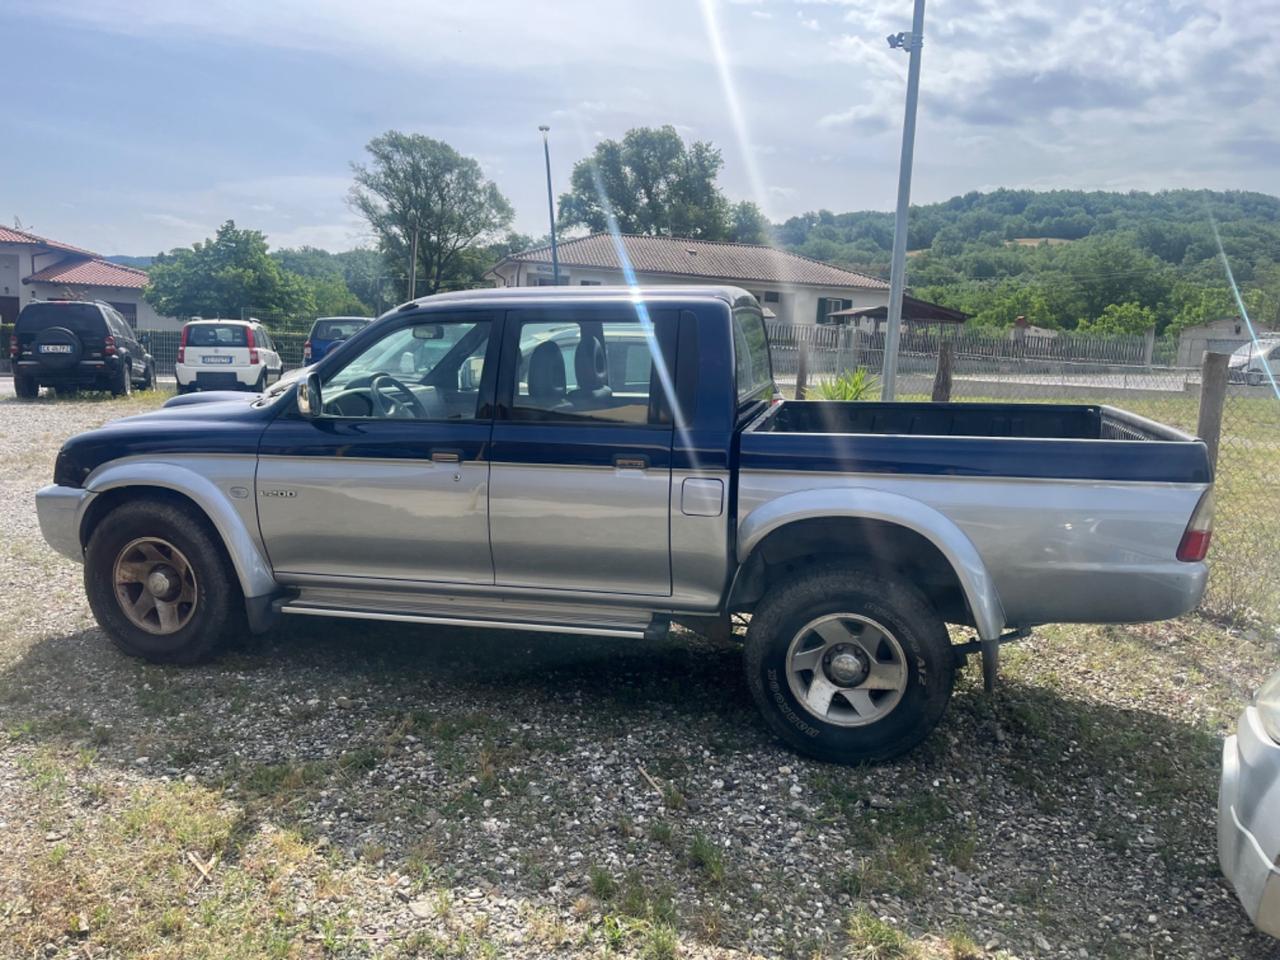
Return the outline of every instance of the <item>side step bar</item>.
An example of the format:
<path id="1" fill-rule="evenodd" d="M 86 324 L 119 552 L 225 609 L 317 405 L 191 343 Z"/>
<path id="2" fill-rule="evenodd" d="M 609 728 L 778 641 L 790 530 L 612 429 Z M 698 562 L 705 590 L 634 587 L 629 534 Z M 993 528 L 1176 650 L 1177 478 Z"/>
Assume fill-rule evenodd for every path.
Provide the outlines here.
<path id="1" fill-rule="evenodd" d="M 288 600 L 278 608 L 282 614 L 318 616 L 409 623 L 597 636 L 627 639 L 656 639 L 666 634 L 670 623 L 664 619 L 656 618 L 647 624 L 608 624 L 536 622 L 527 620 L 504 620 L 401 611 L 391 612 L 365 609 L 322 606 Z"/>

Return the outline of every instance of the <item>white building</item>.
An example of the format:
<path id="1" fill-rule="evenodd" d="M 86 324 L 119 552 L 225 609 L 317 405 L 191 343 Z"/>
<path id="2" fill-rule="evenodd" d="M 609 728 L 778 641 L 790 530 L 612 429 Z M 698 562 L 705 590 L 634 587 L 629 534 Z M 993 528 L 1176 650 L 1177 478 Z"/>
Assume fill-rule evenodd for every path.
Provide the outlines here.
<path id="1" fill-rule="evenodd" d="M 612 236 L 604 232 L 561 242 L 558 246 L 561 285 L 613 285 L 633 281 L 645 285 L 708 283 L 736 285 L 754 293 L 765 309 L 779 320 L 798 323 L 826 322 L 830 314 L 841 310 L 870 308 L 887 305 L 889 286 L 885 281 L 799 255 L 759 245 L 634 235 Z M 554 284 L 549 244 L 508 256 L 488 274 L 501 286 L 537 286 Z M 628 262 L 631 276 L 624 271 L 622 254 Z"/>
<path id="2" fill-rule="evenodd" d="M 151 330 L 180 329 L 182 321 L 160 315 L 142 298 L 148 275 L 144 271 L 110 262 L 90 251 L 40 237 L 25 231 L 0 226 L 0 322 L 12 324 L 23 306 L 34 300 L 103 300 L 116 308 L 135 329 Z"/>

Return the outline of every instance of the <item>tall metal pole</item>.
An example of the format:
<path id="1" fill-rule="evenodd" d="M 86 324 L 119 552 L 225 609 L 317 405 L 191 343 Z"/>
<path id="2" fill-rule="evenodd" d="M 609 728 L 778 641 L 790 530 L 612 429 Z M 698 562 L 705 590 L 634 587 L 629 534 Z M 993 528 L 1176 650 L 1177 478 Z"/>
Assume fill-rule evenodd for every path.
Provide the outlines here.
<path id="1" fill-rule="evenodd" d="M 925 0 L 915 0 L 911 34 L 900 33 L 888 38 L 890 47 L 906 49 L 909 53 L 909 62 L 892 259 L 886 335 L 882 371 L 882 401 L 892 401 L 895 396 L 901 328 L 902 301 L 904 292 L 907 225 L 913 158 Z"/>
<path id="2" fill-rule="evenodd" d="M 416 284 L 418 255 L 419 233 L 419 226 L 415 220 L 414 230 L 411 245 L 411 258 L 409 276 L 409 300 L 416 300 Z"/>
<path id="3" fill-rule="evenodd" d="M 548 204 L 553 272 L 553 283 L 558 286 L 560 277 L 559 273 L 555 215 L 549 155 L 548 134 L 550 128 L 546 125 L 540 125 L 538 129 L 542 132 L 544 144 L 544 154 L 546 174 Z"/>

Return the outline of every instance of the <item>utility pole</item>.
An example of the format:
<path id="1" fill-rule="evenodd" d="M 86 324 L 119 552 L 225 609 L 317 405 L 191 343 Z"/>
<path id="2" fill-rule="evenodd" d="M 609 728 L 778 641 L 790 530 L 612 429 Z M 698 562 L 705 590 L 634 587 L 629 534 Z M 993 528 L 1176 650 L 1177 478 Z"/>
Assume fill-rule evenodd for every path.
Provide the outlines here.
<path id="1" fill-rule="evenodd" d="M 905 264 L 908 210 L 909 206 L 923 31 L 925 0 L 915 0 L 912 33 L 898 33 L 887 38 L 890 48 L 907 50 L 909 54 L 908 76 L 891 268 L 890 287 L 882 371 L 882 401 L 892 401 L 895 397 L 896 380 L 901 330 L 902 301 L 905 283 Z"/>
<path id="2" fill-rule="evenodd" d="M 555 217 L 548 140 L 549 126 L 540 124 L 539 129 L 543 136 L 550 231 L 552 259 L 553 265 L 553 283 L 558 286 L 560 278 L 558 262 L 558 255 Z"/>
<path id="3" fill-rule="evenodd" d="M 411 259 L 409 273 L 409 295 L 408 299 L 411 301 L 416 299 L 416 282 L 418 255 L 419 233 L 419 226 L 415 216 L 414 230 L 411 245 Z"/>

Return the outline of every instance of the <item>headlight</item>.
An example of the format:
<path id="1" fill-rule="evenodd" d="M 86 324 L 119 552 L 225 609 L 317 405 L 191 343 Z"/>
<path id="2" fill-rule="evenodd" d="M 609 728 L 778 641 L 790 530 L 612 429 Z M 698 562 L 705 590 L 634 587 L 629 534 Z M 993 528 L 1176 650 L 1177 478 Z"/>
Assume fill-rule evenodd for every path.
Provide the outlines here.
<path id="1" fill-rule="evenodd" d="M 1280 744 L 1280 672 L 1277 672 L 1259 691 L 1255 702 L 1264 728 L 1272 739 Z"/>

